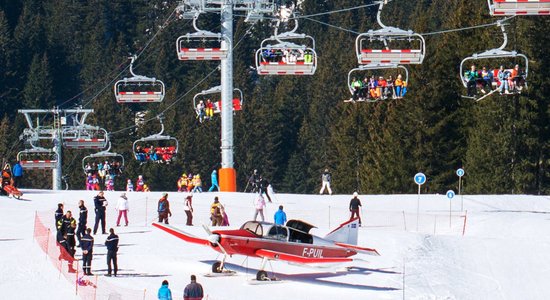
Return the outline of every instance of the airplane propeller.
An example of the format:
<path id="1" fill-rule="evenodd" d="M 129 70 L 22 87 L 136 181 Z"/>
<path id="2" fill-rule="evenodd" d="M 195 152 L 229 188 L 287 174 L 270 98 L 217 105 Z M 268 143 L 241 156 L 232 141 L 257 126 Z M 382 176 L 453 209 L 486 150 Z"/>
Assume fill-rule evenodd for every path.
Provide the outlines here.
<path id="1" fill-rule="evenodd" d="M 220 240 L 221 238 L 219 234 L 213 233 L 212 232 L 207 225 L 203 224 L 202 225 L 203 229 L 205 230 L 208 235 L 208 240 L 213 246 L 216 245 L 218 246 L 224 255 L 227 255 L 227 253 L 223 246 L 221 245 Z"/>

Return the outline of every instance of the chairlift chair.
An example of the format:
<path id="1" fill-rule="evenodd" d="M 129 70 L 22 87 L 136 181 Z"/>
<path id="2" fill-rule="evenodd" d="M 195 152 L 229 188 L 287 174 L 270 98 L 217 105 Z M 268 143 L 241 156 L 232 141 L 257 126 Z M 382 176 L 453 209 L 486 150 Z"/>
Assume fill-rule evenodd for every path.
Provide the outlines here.
<path id="1" fill-rule="evenodd" d="M 362 73 L 366 75 L 374 75 L 378 76 L 380 74 L 372 73 L 368 73 L 368 72 L 380 70 L 401 70 L 404 72 L 395 74 L 395 80 L 400 73 L 404 77 L 403 80 L 404 82 L 408 83 L 409 77 L 408 69 L 404 66 L 395 64 L 371 64 L 367 65 L 362 65 L 349 71 L 348 76 L 348 89 L 353 97 L 355 89 L 352 85 L 352 81 L 354 77 L 360 80 L 366 76 L 358 76 L 359 73 Z M 365 102 L 376 102 L 381 99 L 374 99 L 367 96 Z"/>
<path id="2" fill-rule="evenodd" d="M 107 147 L 109 141 L 107 131 L 104 129 L 99 127 L 86 125 L 82 125 L 78 126 L 72 126 L 64 128 L 62 132 L 63 140 L 63 146 L 70 149 L 102 149 Z"/>
<path id="3" fill-rule="evenodd" d="M 295 26 L 293 30 L 284 33 L 278 34 L 277 29 L 280 23 L 279 19 L 274 35 L 262 41 L 260 48 L 256 51 L 255 58 L 257 74 L 262 75 L 313 75 L 317 67 L 318 57 L 315 48 L 315 39 L 308 35 L 295 33 L 298 26 L 297 20 L 295 20 Z M 307 41 L 306 44 L 299 44 L 295 42 L 297 40 Z M 275 42 L 272 44 L 269 42 Z"/>
<path id="4" fill-rule="evenodd" d="M 209 31 L 201 30 L 197 27 L 196 22 L 198 14 L 193 18 L 193 26 L 197 32 L 187 34 L 179 37 L 176 42 L 176 46 L 179 60 L 218 60 L 225 59 L 229 53 L 228 45 L 230 45 L 230 40 L 226 38 L 225 39 L 226 44 L 221 42 L 224 41 L 224 37 L 219 33 L 214 33 Z M 201 48 L 196 46 L 201 45 Z"/>
<path id="5" fill-rule="evenodd" d="M 108 149 L 95 153 L 89 155 L 84 157 L 82 161 L 82 167 L 85 174 L 86 174 L 86 165 L 87 165 L 92 161 L 100 159 L 101 161 L 114 159 L 115 161 L 120 162 L 120 167 L 123 168 L 125 164 L 124 156 L 120 154 L 113 152 L 109 151 L 111 147 L 111 143 L 109 141 L 109 144 Z"/>
<path id="6" fill-rule="evenodd" d="M 206 96 L 214 94 L 221 94 L 221 86 L 216 86 L 207 90 L 204 90 L 194 96 L 193 101 L 193 107 L 198 116 L 200 112 L 197 110 L 197 106 L 199 103 L 201 96 Z M 243 106 L 244 100 L 243 94 L 241 90 L 237 88 L 234 88 L 234 93 L 236 93 L 239 95 L 237 97 L 233 97 L 232 102 L 233 100 L 233 112 L 241 111 Z M 213 101 L 213 113 L 221 113 L 221 100 L 217 101 Z"/>
<path id="7" fill-rule="evenodd" d="M 489 7 L 491 16 L 503 16 L 526 15 L 550 15 L 550 1 L 546 0 L 487 0 Z"/>
<path id="8" fill-rule="evenodd" d="M 17 159 L 20 163 L 24 169 L 33 170 L 50 170 L 56 168 L 58 159 L 58 155 L 52 150 L 39 147 L 33 147 L 33 148 L 20 151 L 17 155 Z"/>
<path id="9" fill-rule="evenodd" d="M 134 74 L 133 69 L 133 64 L 136 58 L 136 56 L 131 57 L 130 70 L 132 77 L 122 79 L 116 82 L 114 86 L 114 91 L 115 97 L 118 103 L 139 103 L 162 102 L 165 96 L 165 86 L 163 82 L 155 78 L 151 78 Z"/>
<path id="10" fill-rule="evenodd" d="M 524 69 L 522 77 L 525 81 L 524 84 L 527 88 L 527 80 L 529 68 L 529 61 L 527 57 L 523 54 L 521 54 L 516 51 L 510 51 L 504 50 L 507 44 L 507 34 L 505 30 L 505 24 L 501 22 L 498 22 L 498 26 L 500 26 L 503 34 L 504 40 L 502 45 L 498 48 L 493 49 L 485 51 L 486 52 L 477 53 L 463 59 L 460 66 L 460 74 L 461 82 L 464 87 L 468 87 L 468 81 L 465 76 L 465 66 L 469 65 L 471 61 L 491 59 L 514 58 L 519 58 L 524 61 L 523 67 L 524 65 Z"/>
<path id="11" fill-rule="evenodd" d="M 148 152 L 152 151 L 150 150 L 156 151 L 160 148 L 165 148 L 169 152 L 171 160 L 175 160 L 179 147 L 179 143 L 177 139 L 173 137 L 166 135 L 162 135 L 164 129 L 164 125 L 162 121 L 163 117 L 159 116 L 158 118 L 161 124 L 161 130 L 159 133 L 144 137 L 137 140 L 133 143 L 133 151 L 134 157 L 138 162 L 144 163 L 151 160 L 146 158 L 146 156 L 152 154 Z M 161 158 L 157 159 L 161 161 Z"/>
<path id="12" fill-rule="evenodd" d="M 377 16 L 377 22 L 383 29 L 371 30 L 365 33 L 359 34 L 356 40 L 356 54 L 359 64 L 421 64 L 424 59 L 426 51 L 425 44 L 425 40 L 421 35 L 410 30 L 404 30 L 394 27 L 385 26 L 381 21 L 381 14 L 385 1 L 381 1 Z"/>

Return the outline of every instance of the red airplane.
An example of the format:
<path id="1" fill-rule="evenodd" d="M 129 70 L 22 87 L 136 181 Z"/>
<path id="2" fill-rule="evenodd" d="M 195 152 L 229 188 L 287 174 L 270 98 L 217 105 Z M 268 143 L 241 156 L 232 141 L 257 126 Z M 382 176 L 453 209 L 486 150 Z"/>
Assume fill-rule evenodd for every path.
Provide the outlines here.
<path id="1" fill-rule="evenodd" d="M 211 232 L 208 227 L 204 226 L 209 235 L 207 239 L 199 238 L 170 226 L 159 223 L 153 223 L 154 226 L 188 242 L 208 246 L 223 254 L 223 259 L 213 264 L 211 272 L 218 273 L 224 272 L 224 263 L 227 257 L 235 254 L 263 258 L 262 263 L 256 277 L 260 281 L 269 280 L 265 267 L 268 260 L 280 260 L 292 263 L 311 265 L 342 263 L 352 261 L 351 256 L 361 253 L 378 256 L 380 254 L 374 249 L 357 246 L 358 230 L 358 219 L 356 218 L 342 224 L 323 238 L 315 236 L 309 233 L 310 229 L 316 227 L 300 220 L 289 220 L 285 226 L 265 222 L 249 221 L 243 224 L 239 230 L 215 230 Z"/>

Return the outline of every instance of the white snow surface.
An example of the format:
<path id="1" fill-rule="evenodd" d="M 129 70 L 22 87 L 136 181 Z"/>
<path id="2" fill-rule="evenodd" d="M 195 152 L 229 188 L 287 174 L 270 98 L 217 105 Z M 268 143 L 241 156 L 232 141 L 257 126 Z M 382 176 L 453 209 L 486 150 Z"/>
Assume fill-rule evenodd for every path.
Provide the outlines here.
<path id="1" fill-rule="evenodd" d="M 103 283 L 120 290 L 120 299 L 136 299 L 125 292 L 129 290 L 144 294 L 146 299 L 154 299 L 163 279 L 169 280 L 174 299 L 182 299 L 184 288 L 191 274 L 196 274 L 207 295 L 206 299 L 410 299 L 550 299 L 550 293 L 550 216 L 550 198 L 543 196 L 511 195 L 467 196 L 456 196 L 451 202 L 443 195 L 367 195 L 359 195 L 363 205 L 363 226 L 359 231 L 359 246 L 377 249 L 381 256 L 355 255 L 357 260 L 347 265 L 329 268 L 318 268 L 290 265 L 276 260 L 267 264 L 268 273 L 283 280 L 272 284 L 250 284 L 260 266 L 261 259 L 236 255 L 227 260 L 227 268 L 237 271 L 237 275 L 229 277 L 204 277 L 211 271 L 211 264 L 222 256 L 210 248 L 187 243 L 152 226 L 156 216 L 156 204 L 162 192 L 127 193 L 130 205 L 129 226 L 115 227 L 115 203 L 121 192 L 105 192 L 109 205 L 107 211 L 107 228 L 113 227 L 120 237 L 119 278 L 99 276 L 99 290 Z M 33 239 L 34 213 L 45 213 L 44 223 L 54 231 L 54 212 L 60 202 L 78 219 L 78 200 L 84 199 L 89 210 L 88 227 L 94 223 L 93 198 L 97 192 L 75 191 L 23 190 L 26 201 L 0 196 L 0 294 L 2 299 L 81 299 L 75 293 L 74 283 L 62 276 Z M 266 220 L 271 221 L 279 205 L 283 205 L 289 219 L 299 219 L 317 226 L 311 233 L 322 236 L 349 218 L 348 206 L 351 195 L 310 195 L 276 194 L 266 208 Z M 232 228 L 237 228 L 252 217 L 254 194 L 234 193 L 207 193 L 193 194 L 194 226 L 185 226 L 184 193 L 169 192 L 172 214 L 170 225 L 198 236 L 207 237 L 201 225 L 209 223 L 209 207 L 216 195 L 226 208 Z M 106 273 L 104 235 L 96 235 L 92 272 L 101 275 Z M 353 266 L 348 272 L 344 266 Z M 78 248 L 77 258 L 82 254 Z"/>

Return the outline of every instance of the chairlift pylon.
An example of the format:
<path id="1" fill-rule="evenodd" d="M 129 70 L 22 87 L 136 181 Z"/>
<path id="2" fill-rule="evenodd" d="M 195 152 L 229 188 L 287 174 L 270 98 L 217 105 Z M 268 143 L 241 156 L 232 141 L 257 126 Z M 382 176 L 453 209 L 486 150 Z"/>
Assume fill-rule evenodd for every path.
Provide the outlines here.
<path id="1" fill-rule="evenodd" d="M 257 74 L 262 75 L 313 75 L 317 67 L 318 57 L 315 48 L 315 39 L 309 35 L 296 33 L 298 26 L 298 21 L 294 18 L 295 26 L 291 31 L 279 34 L 277 32 L 281 21 L 278 19 L 274 35 L 262 41 L 260 48 L 256 52 L 255 57 Z M 309 41 L 309 45 L 305 44 L 297 44 L 296 40 Z"/>
<path id="2" fill-rule="evenodd" d="M 550 2 L 547 0 L 487 0 L 490 11 L 491 16 L 504 16 L 527 15 L 550 15 Z"/>
<path id="3" fill-rule="evenodd" d="M 116 82 L 114 86 L 114 91 L 115 97 L 118 103 L 139 103 L 162 102 L 165 96 L 165 86 L 163 82 L 157 79 L 139 75 L 136 75 L 133 71 L 133 65 L 137 57 L 135 55 L 128 58 L 131 60 L 129 69 L 132 77 L 122 79 Z"/>
<path id="4" fill-rule="evenodd" d="M 368 32 L 359 34 L 356 39 L 356 55 L 359 64 L 421 64 L 424 59 L 426 51 L 425 44 L 425 40 L 422 35 L 415 33 L 411 30 L 405 30 L 384 25 L 381 21 L 381 13 L 386 2 L 385 0 L 380 2 L 380 4 L 377 15 L 377 23 L 383 28 L 376 30 L 369 30 Z"/>
<path id="5" fill-rule="evenodd" d="M 110 152 L 111 147 L 111 143 L 109 140 L 108 147 L 106 150 L 91 154 L 84 157 L 82 161 L 82 167 L 84 171 L 85 175 L 87 173 L 86 170 L 86 165 L 91 161 L 98 159 L 104 160 L 105 159 L 113 159 L 116 161 L 120 162 L 120 167 L 124 169 L 125 163 L 124 156 L 120 154 L 114 152 Z"/>
<path id="6" fill-rule="evenodd" d="M 162 135 L 164 131 L 163 116 L 161 115 L 156 118 L 159 119 L 161 125 L 161 129 L 159 133 L 138 139 L 133 144 L 133 150 L 134 158 L 141 163 L 152 162 L 166 162 L 168 163 L 174 160 L 177 154 L 179 146 L 178 140 L 174 137 L 166 135 Z"/>
<path id="7" fill-rule="evenodd" d="M 193 99 L 193 107 L 198 116 L 200 113 L 197 108 L 200 101 L 205 101 L 203 102 L 206 106 L 206 101 L 200 99 L 201 96 L 206 96 L 216 94 L 221 94 L 221 86 L 215 86 L 215 87 L 202 91 L 196 94 Z M 244 100 L 242 91 L 238 88 L 234 88 L 234 93 L 238 93 L 238 97 L 233 97 L 232 102 L 233 100 L 233 112 L 241 111 L 243 106 Z M 221 113 L 221 100 L 216 100 L 212 102 L 213 113 Z"/>
<path id="8" fill-rule="evenodd" d="M 195 32 L 186 34 L 177 38 L 176 47 L 179 60 L 220 60 L 227 57 L 229 51 L 230 40 L 222 35 L 221 33 L 215 33 L 199 29 L 196 24 L 199 14 L 197 13 L 193 18 L 193 25 Z M 196 46 L 201 43 L 201 48 Z M 225 44 L 221 42 L 225 40 Z"/>

